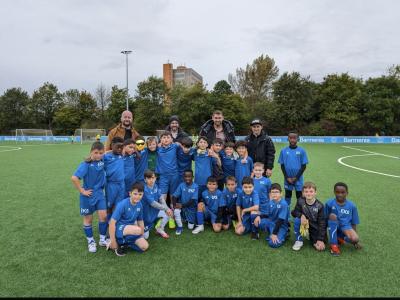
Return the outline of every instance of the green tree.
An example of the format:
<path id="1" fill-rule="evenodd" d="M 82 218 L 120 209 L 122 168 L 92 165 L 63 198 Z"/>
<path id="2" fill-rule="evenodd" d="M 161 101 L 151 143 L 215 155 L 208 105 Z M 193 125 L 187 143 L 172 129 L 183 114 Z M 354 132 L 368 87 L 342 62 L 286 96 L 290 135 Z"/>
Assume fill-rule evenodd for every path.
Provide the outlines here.
<path id="1" fill-rule="evenodd" d="M 52 133 L 57 134 L 70 135 L 74 133 L 75 129 L 80 128 L 81 128 L 81 117 L 79 111 L 75 108 L 70 105 L 64 105 L 64 106 L 57 110 L 54 116 L 55 132 Z"/>
<path id="2" fill-rule="evenodd" d="M 34 91 L 32 98 L 31 107 L 32 111 L 35 121 L 38 126 L 45 126 L 52 129 L 54 115 L 57 110 L 62 104 L 62 94 L 59 92 L 57 87 L 53 84 L 47 82 L 37 90 Z"/>
<path id="3" fill-rule="evenodd" d="M 27 119 L 28 113 L 27 115 L 26 107 L 30 100 L 28 93 L 20 88 L 11 88 L 6 91 L 0 98 L 0 127 L 2 133 L 10 133 L 7 131 L 14 130 L 17 128 L 21 128 L 26 126 L 28 122 Z"/>
<path id="4" fill-rule="evenodd" d="M 233 94 L 233 92 L 230 84 L 225 80 L 220 80 L 215 84 L 213 89 L 212 94 L 216 96 L 223 95 L 229 95 Z"/>
<path id="5" fill-rule="evenodd" d="M 97 105 L 95 100 L 91 94 L 85 91 L 82 91 L 79 96 L 78 110 L 80 115 L 80 119 L 82 123 L 85 120 L 94 120 L 97 118 L 96 113 Z"/>
<path id="6" fill-rule="evenodd" d="M 116 86 L 116 85 L 111 88 L 110 104 L 107 109 L 106 114 L 108 120 L 113 123 L 111 124 L 116 124 L 120 122 L 120 120 L 122 112 L 126 110 L 126 98 L 127 96 L 126 89 L 121 89 Z M 129 110 L 134 113 L 134 118 L 135 116 L 135 104 L 132 98 L 129 98 L 128 102 L 129 106 Z"/>

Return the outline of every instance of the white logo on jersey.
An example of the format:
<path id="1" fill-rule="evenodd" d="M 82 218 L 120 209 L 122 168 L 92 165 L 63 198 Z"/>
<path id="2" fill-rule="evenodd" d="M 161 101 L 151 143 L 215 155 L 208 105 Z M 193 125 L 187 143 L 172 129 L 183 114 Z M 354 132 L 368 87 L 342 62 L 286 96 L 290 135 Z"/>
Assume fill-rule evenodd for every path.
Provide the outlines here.
<path id="1" fill-rule="evenodd" d="M 128 210 L 129 211 L 132 209 L 129 207 Z"/>
<path id="2" fill-rule="evenodd" d="M 340 212 L 344 214 L 350 214 L 350 211 L 342 208 L 341 210 L 340 208 Z"/>
<path id="3" fill-rule="evenodd" d="M 195 191 L 195 189 L 188 189 L 189 194 L 190 193 L 194 193 Z"/>
<path id="4" fill-rule="evenodd" d="M 140 212 L 140 208 L 137 208 L 137 212 Z"/>
<path id="5" fill-rule="evenodd" d="M 276 207 L 279 209 L 280 207 L 281 209 L 281 205 L 279 203 Z"/>
<path id="6" fill-rule="evenodd" d="M 215 200 L 218 199 L 218 196 L 211 196 L 211 199 Z"/>
<path id="7" fill-rule="evenodd" d="M 301 153 L 302 152 L 296 151 L 296 155 L 300 155 Z"/>
<path id="8" fill-rule="evenodd" d="M 318 212 L 318 208 L 313 208 L 314 213 L 315 212 Z"/>
<path id="9" fill-rule="evenodd" d="M 98 162 L 97 166 L 99 167 L 104 166 L 104 162 L 100 161 L 101 162 Z"/>

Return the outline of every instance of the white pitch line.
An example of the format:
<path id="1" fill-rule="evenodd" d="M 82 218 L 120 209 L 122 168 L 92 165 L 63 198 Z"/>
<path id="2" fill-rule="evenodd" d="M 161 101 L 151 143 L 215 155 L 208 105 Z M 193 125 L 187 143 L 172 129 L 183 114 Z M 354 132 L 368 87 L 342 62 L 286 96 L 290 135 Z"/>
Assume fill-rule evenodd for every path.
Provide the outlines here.
<path id="1" fill-rule="evenodd" d="M 22 149 L 21 147 L 7 146 L 0 146 L 0 147 L 13 148 L 13 149 L 0 150 L 0 152 L 4 152 L 15 151 L 22 150 Z"/>
<path id="2" fill-rule="evenodd" d="M 342 147 L 360 151 L 369 153 L 367 154 L 353 155 L 341 157 L 337 160 L 338 162 L 339 163 L 350 168 L 366 172 L 385 176 L 397 178 L 400 178 L 400 176 L 396 175 L 388 174 L 374 171 L 360 168 L 347 164 L 343 162 L 344 159 L 354 157 L 371 156 L 375 155 L 379 156 L 383 156 L 391 158 L 400 159 L 400 157 L 392 156 L 380 153 L 368 151 L 366 150 L 355 148 L 347 146 L 342 146 Z"/>

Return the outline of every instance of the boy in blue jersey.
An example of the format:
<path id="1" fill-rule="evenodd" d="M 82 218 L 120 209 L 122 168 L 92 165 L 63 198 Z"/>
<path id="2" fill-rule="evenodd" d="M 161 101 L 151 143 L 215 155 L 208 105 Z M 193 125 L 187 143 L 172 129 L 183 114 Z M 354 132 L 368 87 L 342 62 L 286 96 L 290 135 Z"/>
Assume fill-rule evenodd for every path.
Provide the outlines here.
<path id="1" fill-rule="evenodd" d="M 211 150 L 212 149 L 207 149 L 208 145 L 207 138 L 200 136 L 196 144 L 197 148 L 194 153 L 193 158 L 195 162 L 195 182 L 199 187 L 199 199 L 201 199 L 202 192 L 207 189 L 206 184 L 207 186 L 207 181 L 208 177 L 212 176 L 213 164 L 221 165 L 221 161 L 218 154 Z"/>
<path id="2" fill-rule="evenodd" d="M 362 249 L 361 245 L 359 242 L 359 237 L 357 233 L 357 226 L 359 223 L 358 211 L 356 205 L 351 201 L 347 199 L 348 193 L 348 186 L 342 182 L 337 182 L 334 187 L 335 198 L 329 199 L 325 205 L 325 217 L 327 218 L 328 230 L 330 244 L 331 254 L 335 256 L 340 256 L 340 251 L 339 244 L 343 244 L 346 242 L 352 243 L 356 249 Z"/>
<path id="3" fill-rule="evenodd" d="M 235 176 L 228 176 L 226 179 L 226 186 L 223 192 L 224 203 L 225 209 L 222 220 L 222 226 L 224 230 L 228 230 L 231 223 L 233 224 L 233 227 L 236 227 L 237 220 L 236 201 L 241 190 L 237 186 L 237 182 Z"/>
<path id="4" fill-rule="evenodd" d="M 179 179 L 181 183 L 184 182 L 184 172 L 187 170 L 192 170 L 192 166 L 193 156 L 195 151 L 196 150 L 192 148 L 193 144 L 193 140 L 188 137 L 183 137 L 180 142 L 182 146 L 178 149 L 177 154 L 177 159 L 178 169 Z"/>
<path id="5" fill-rule="evenodd" d="M 234 151 L 235 145 L 233 142 L 227 142 L 224 147 L 224 149 L 219 152 L 219 154 L 221 158 L 222 169 L 224 174 L 224 177 L 225 183 L 228 176 L 235 176 L 235 164 L 236 160 L 238 157 L 237 153 Z"/>
<path id="6" fill-rule="evenodd" d="M 125 181 L 124 166 L 124 162 L 122 154 L 124 140 L 120 137 L 114 137 L 111 143 L 111 147 L 112 151 L 108 152 L 104 155 L 104 168 L 106 173 L 106 177 L 105 194 L 107 203 L 108 215 L 108 221 L 111 216 L 113 209 L 118 202 L 124 199 L 125 195 Z"/>
<path id="7" fill-rule="evenodd" d="M 236 144 L 236 150 L 239 156 L 235 163 L 235 176 L 238 182 L 242 183 L 243 178 L 251 175 L 253 168 L 253 162 L 252 158 L 248 156 L 247 149 L 247 145 L 246 141 L 238 141 Z"/>
<path id="8" fill-rule="evenodd" d="M 242 191 L 240 192 L 236 201 L 236 206 L 238 219 L 238 223 L 235 229 L 235 234 L 242 235 L 251 232 L 252 234 L 252 238 L 253 240 L 256 233 L 256 227 L 254 222 L 258 214 L 259 206 L 259 198 L 258 194 L 254 189 L 254 182 L 252 178 L 247 176 L 242 179 Z"/>
<path id="9" fill-rule="evenodd" d="M 104 145 L 100 142 L 94 142 L 91 147 L 90 156 L 83 162 L 79 165 L 71 179 L 74 185 L 80 194 L 80 213 L 83 218 L 83 229 L 88 242 L 88 250 L 93 253 L 97 251 L 96 243 L 93 237 L 92 223 L 93 217 L 93 213 L 97 211 L 99 220 L 99 224 L 98 224 L 100 236 L 99 246 L 106 246 L 107 218 L 106 203 L 103 191 L 105 183 L 104 163 L 102 160 L 104 153 Z M 82 187 L 79 180 L 83 180 L 83 185 Z"/>
<path id="10" fill-rule="evenodd" d="M 196 228 L 192 232 L 193 234 L 197 234 L 204 231 L 204 220 L 210 220 L 213 228 L 214 232 L 220 232 L 222 227 L 222 219 L 223 213 L 225 209 L 224 205 L 224 201 L 222 193 L 218 188 L 217 180 L 213 177 L 209 177 L 207 180 L 207 190 L 203 191 L 201 199 L 199 201 L 197 208 L 197 224 Z"/>
<path id="11" fill-rule="evenodd" d="M 291 200 L 292 196 L 292 190 L 295 189 L 296 193 L 296 198 L 298 199 L 302 196 L 303 178 L 303 173 L 305 170 L 308 163 L 308 159 L 306 151 L 301 147 L 297 146 L 298 138 L 298 134 L 295 132 L 290 132 L 288 135 L 289 146 L 284 148 L 281 150 L 278 162 L 281 166 L 282 171 L 284 176 L 285 199 L 290 209 Z"/>
<path id="12" fill-rule="evenodd" d="M 145 142 L 144 137 L 140 136 L 138 136 L 135 142 L 136 146 L 135 161 L 135 174 L 136 182 L 140 182 L 144 184 L 144 173 L 147 168 L 148 170 L 148 159 L 147 161 L 148 152 L 145 148 Z"/>
<path id="13" fill-rule="evenodd" d="M 217 179 L 218 185 L 218 189 L 223 192 L 225 180 L 224 179 L 224 173 L 222 167 L 222 163 L 221 161 L 221 165 L 219 165 L 214 162 L 213 165 L 213 172 L 212 176 Z M 223 141 L 219 138 L 215 138 L 217 139 L 214 139 L 210 148 L 213 152 L 217 154 L 220 158 L 221 159 L 220 153 L 222 152 L 223 145 Z"/>
<path id="14" fill-rule="evenodd" d="M 138 252 L 143 252 L 147 250 L 149 246 L 148 242 L 143 237 L 144 230 L 143 213 L 143 209 L 141 201 L 143 194 L 143 183 L 135 183 L 130 192 L 130 197 L 126 198 L 118 203 L 112 215 L 109 226 L 110 240 L 107 246 L 107 249 L 114 249 L 117 256 L 123 256 L 126 254 L 127 246 Z"/>
<path id="15" fill-rule="evenodd" d="M 193 172 L 190 168 L 184 172 L 183 179 L 184 177 L 184 182 L 179 185 L 177 189 L 172 196 L 172 203 L 174 210 L 174 214 L 176 225 L 177 223 L 176 235 L 180 235 L 183 230 L 182 215 L 188 222 L 188 229 L 191 230 L 193 229 L 196 222 L 196 218 L 198 198 L 198 185 L 193 182 Z"/>
<path id="16" fill-rule="evenodd" d="M 271 185 L 269 197 L 270 199 L 269 204 L 268 215 L 260 215 L 260 220 L 258 217 L 255 222 L 256 226 L 260 228 L 262 231 L 267 232 L 266 240 L 269 246 L 273 248 L 277 248 L 283 245 L 288 233 L 288 226 L 289 208 L 286 202 L 282 197 L 282 188 L 277 182 Z"/>
<path id="17" fill-rule="evenodd" d="M 162 196 L 161 192 L 156 183 L 156 177 L 154 172 L 150 170 L 146 170 L 144 174 L 145 179 L 144 194 L 142 200 L 143 207 L 144 225 L 144 235 L 145 239 L 148 239 L 150 230 L 154 225 L 155 221 L 159 218 L 162 218 L 160 226 L 156 228 L 156 233 L 162 237 L 168 240 L 169 236 L 164 230 L 165 226 L 173 215 L 172 211 L 167 205 L 164 198 Z"/>
<path id="18" fill-rule="evenodd" d="M 134 140 L 130 139 L 128 139 L 124 141 L 123 152 L 122 151 L 124 163 L 125 187 L 125 197 L 129 197 L 129 191 L 131 191 L 133 185 L 136 181 L 135 172 L 135 154 L 136 148 Z"/>
<path id="19" fill-rule="evenodd" d="M 264 168 L 264 164 L 260 162 L 255 162 L 253 171 L 254 177 L 253 176 L 254 185 L 254 189 L 258 194 L 260 203 L 259 206 L 259 215 L 269 215 L 269 196 L 271 185 L 271 181 L 269 178 L 262 176 L 265 172 Z M 252 235 L 254 239 L 259 239 L 258 229 L 256 229 L 256 233 Z"/>

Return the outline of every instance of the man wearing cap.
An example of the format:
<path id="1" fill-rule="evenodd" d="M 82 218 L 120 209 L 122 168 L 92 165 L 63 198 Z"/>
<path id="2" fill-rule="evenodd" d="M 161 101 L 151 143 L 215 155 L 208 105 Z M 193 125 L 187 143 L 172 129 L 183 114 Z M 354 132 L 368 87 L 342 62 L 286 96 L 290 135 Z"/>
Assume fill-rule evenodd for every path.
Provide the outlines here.
<path id="1" fill-rule="evenodd" d="M 251 128 L 251 132 L 245 139 L 247 142 L 248 151 L 248 155 L 253 159 L 253 162 L 260 162 L 264 164 L 266 176 L 270 177 L 272 174 L 272 170 L 274 166 L 275 152 L 275 148 L 272 140 L 263 129 L 262 121 L 258 119 L 253 119 L 250 124 Z"/>
<path id="2" fill-rule="evenodd" d="M 131 111 L 126 110 L 122 113 L 121 118 L 121 123 L 109 131 L 107 139 L 105 145 L 105 149 L 106 151 L 111 150 L 111 142 L 113 138 L 117 136 L 122 138 L 125 140 L 124 141 L 128 139 L 133 139 L 135 140 L 140 134 L 132 127 L 133 121 L 133 115 Z"/>
<path id="3" fill-rule="evenodd" d="M 236 142 L 234 130 L 234 127 L 230 121 L 224 119 L 222 111 L 217 110 L 212 113 L 212 119 L 208 121 L 202 125 L 200 131 L 199 136 L 204 136 L 207 138 L 209 145 L 217 138 L 220 138 L 224 143 L 229 142 Z"/>
<path id="4" fill-rule="evenodd" d="M 171 132 L 173 138 L 173 142 L 180 142 L 184 137 L 188 137 L 189 135 L 181 129 L 180 125 L 180 121 L 178 116 L 176 115 L 172 115 L 169 120 L 169 125 L 164 129 L 167 131 Z"/>

